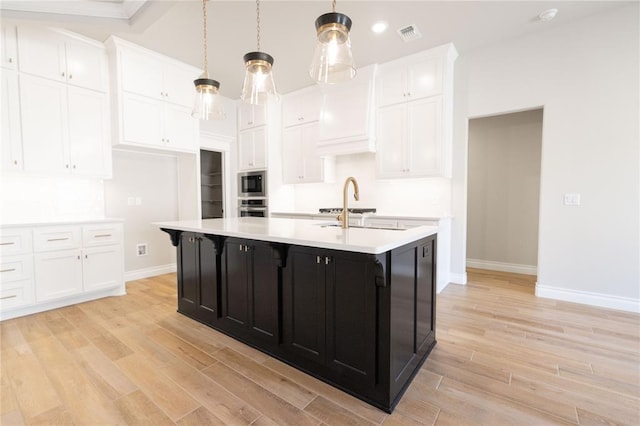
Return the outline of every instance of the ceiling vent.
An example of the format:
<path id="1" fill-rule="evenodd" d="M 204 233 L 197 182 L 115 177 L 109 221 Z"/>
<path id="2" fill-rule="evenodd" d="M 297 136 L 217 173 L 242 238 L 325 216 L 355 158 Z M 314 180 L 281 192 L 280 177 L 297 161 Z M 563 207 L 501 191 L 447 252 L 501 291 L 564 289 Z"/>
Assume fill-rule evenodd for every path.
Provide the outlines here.
<path id="1" fill-rule="evenodd" d="M 415 25 L 408 25 L 408 26 L 398 29 L 397 32 L 400 37 L 403 41 L 408 42 L 416 40 L 422 37 L 422 35 L 418 29 Z"/>

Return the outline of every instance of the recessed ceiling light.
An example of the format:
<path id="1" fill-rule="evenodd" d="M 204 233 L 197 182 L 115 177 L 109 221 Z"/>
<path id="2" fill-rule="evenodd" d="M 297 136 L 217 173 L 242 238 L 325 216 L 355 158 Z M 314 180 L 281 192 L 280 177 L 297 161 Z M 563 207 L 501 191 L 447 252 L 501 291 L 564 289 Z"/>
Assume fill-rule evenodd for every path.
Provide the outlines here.
<path id="1" fill-rule="evenodd" d="M 372 25 L 371 30 L 375 33 L 383 33 L 388 28 L 388 24 L 386 22 L 382 21 L 378 21 Z"/>
<path id="2" fill-rule="evenodd" d="M 554 9 L 549 9 L 540 13 L 538 16 L 541 21 L 546 22 L 550 21 L 555 18 L 558 12 L 558 9 L 552 8 Z"/>

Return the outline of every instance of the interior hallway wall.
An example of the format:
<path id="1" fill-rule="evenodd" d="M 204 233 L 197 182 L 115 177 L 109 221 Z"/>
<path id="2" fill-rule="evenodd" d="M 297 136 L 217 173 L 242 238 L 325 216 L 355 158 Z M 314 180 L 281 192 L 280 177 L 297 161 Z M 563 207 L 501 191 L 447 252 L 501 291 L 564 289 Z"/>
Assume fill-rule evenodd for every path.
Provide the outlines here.
<path id="1" fill-rule="evenodd" d="M 467 266 L 535 275 L 537 263 L 541 152 L 543 109 L 534 110 L 469 120 L 468 173 L 468 201 Z"/>
<path id="2" fill-rule="evenodd" d="M 151 223 L 156 222 L 178 220 L 178 204 L 177 169 L 176 158 L 172 156 L 124 151 L 113 151 L 113 179 L 105 182 L 105 208 L 107 217 L 124 218 L 124 237 L 125 279 L 129 280 L 169 272 L 175 269 L 175 249 L 169 242 L 169 236 Z M 147 256 L 137 256 L 136 246 L 141 243 L 147 243 Z"/>

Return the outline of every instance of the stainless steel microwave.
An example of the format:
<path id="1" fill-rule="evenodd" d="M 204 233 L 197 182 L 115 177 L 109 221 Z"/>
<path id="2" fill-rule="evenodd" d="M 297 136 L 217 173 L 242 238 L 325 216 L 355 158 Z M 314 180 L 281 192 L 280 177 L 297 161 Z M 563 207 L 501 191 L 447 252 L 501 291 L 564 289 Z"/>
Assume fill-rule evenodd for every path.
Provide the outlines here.
<path id="1" fill-rule="evenodd" d="M 238 183 L 238 197 L 267 197 L 267 180 L 266 171 L 254 171 L 252 172 L 243 172 L 238 174 L 239 178 Z"/>

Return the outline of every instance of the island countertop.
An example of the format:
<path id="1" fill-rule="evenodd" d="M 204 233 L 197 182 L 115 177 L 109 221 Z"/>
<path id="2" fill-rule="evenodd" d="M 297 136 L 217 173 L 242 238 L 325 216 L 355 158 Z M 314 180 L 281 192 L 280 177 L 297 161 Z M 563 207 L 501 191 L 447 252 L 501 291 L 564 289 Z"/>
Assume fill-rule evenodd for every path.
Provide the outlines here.
<path id="1" fill-rule="evenodd" d="M 395 230 L 371 228 L 360 228 L 352 227 L 345 229 L 335 225 L 340 222 L 275 218 L 262 218 L 244 217 L 242 218 L 208 219 L 200 220 L 186 220 L 154 223 L 157 227 L 169 229 L 265 241 L 339 250 L 372 254 L 380 254 L 414 241 L 437 233 L 437 226 L 421 226 L 409 229 Z"/>

